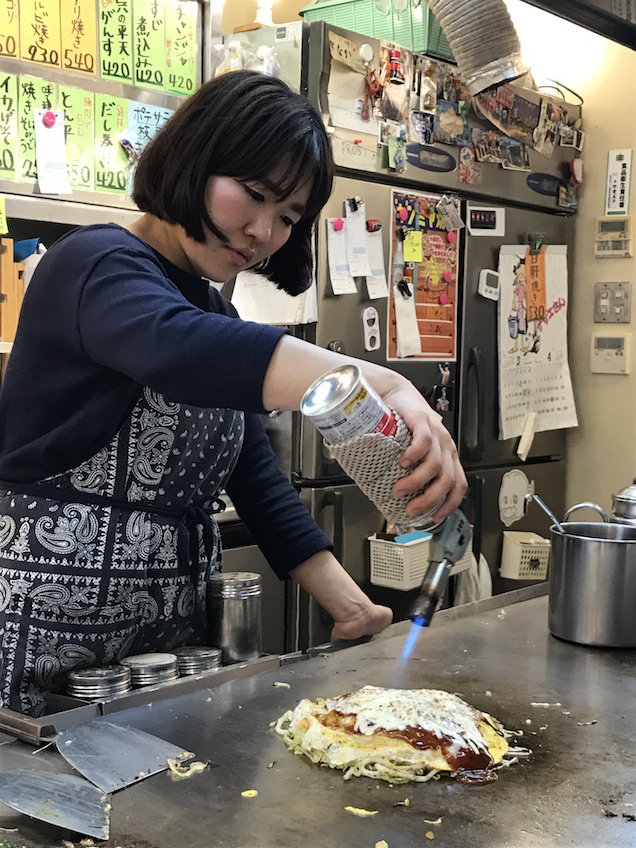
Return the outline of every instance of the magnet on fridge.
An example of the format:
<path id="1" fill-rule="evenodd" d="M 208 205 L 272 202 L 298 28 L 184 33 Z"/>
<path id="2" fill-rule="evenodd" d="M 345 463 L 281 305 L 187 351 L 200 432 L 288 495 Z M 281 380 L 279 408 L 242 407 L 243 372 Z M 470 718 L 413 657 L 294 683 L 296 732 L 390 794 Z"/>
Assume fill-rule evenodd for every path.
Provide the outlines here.
<path id="1" fill-rule="evenodd" d="M 402 207 L 399 211 L 399 215 L 400 221 L 405 222 L 407 221 L 408 217 L 408 211 L 406 207 Z"/>
<path id="2" fill-rule="evenodd" d="M 54 126 L 56 121 L 56 117 L 54 111 L 48 110 L 44 112 L 42 118 L 42 122 L 46 128 L 50 128 Z"/>
<path id="3" fill-rule="evenodd" d="M 455 231 L 451 230 L 450 229 L 447 233 L 447 238 L 448 242 L 452 244 L 455 241 L 456 237 Z"/>
<path id="4" fill-rule="evenodd" d="M 379 316 L 375 307 L 368 307 L 363 310 L 362 317 L 363 325 L 365 350 L 370 351 L 377 350 L 380 346 L 380 331 Z"/>
<path id="5" fill-rule="evenodd" d="M 343 219 L 341 218 L 335 218 L 333 221 L 333 226 L 335 231 L 338 232 L 342 230 L 344 225 Z"/>
<path id="6" fill-rule="evenodd" d="M 381 230 L 381 222 L 377 219 L 368 219 L 366 222 L 366 228 L 368 232 L 377 232 Z"/>

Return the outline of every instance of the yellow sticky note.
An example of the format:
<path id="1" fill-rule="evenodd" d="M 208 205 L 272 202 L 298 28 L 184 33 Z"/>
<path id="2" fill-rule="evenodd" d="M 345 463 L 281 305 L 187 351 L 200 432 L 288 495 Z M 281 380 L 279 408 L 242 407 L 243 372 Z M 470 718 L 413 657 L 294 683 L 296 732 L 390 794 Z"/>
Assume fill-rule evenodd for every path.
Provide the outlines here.
<path id="1" fill-rule="evenodd" d="M 8 227 L 6 213 L 6 199 L 4 195 L 0 195 L 0 234 L 4 235 L 8 233 Z"/>
<path id="2" fill-rule="evenodd" d="M 412 230 L 408 232 L 404 241 L 403 249 L 405 262 L 410 262 L 421 263 L 423 259 L 422 250 L 422 231 Z"/>

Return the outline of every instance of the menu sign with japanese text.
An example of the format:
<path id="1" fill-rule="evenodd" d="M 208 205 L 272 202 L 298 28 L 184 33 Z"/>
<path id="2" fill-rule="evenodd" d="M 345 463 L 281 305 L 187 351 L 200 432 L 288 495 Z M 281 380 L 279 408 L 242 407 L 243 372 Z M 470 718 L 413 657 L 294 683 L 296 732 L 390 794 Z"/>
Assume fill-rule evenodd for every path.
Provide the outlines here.
<path id="1" fill-rule="evenodd" d="M 166 60 L 165 55 L 165 7 L 164 0 L 135 0 L 133 8 L 133 24 L 135 59 L 134 84 L 140 86 L 163 91 L 165 87 Z"/>
<path id="2" fill-rule="evenodd" d="M 18 58 L 19 54 L 19 38 L 20 34 L 19 19 L 19 0 L 0 0 L 0 58 Z"/>
<path id="3" fill-rule="evenodd" d="M 57 84 L 45 80 L 26 77 L 20 77 L 18 88 L 18 150 L 16 172 L 16 179 L 33 181 L 37 180 L 36 147 L 34 116 L 34 110 L 38 109 L 51 110 L 57 109 Z"/>
<path id="4" fill-rule="evenodd" d="M 121 142 L 128 139 L 128 101 L 122 98 L 96 93 L 95 99 L 95 190 L 111 193 L 126 193 L 128 181 L 128 158 Z"/>
<path id="5" fill-rule="evenodd" d="M 0 178 L 9 179 L 15 179 L 16 155 L 16 150 L 18 138 L 18 77 L 11 74 L 0 75 Z"/>
<path id="6" fill-rule="evenodd" d="M 158 131 L 166 122 L 172 114 L 172 110 L 143 103 L 133 101 L 129 102 L 129 139 L 132 143 L 137 154 L 139 155 Z"/>
<path id="7" fill-rule="evenodd" d="M 61 67 L 61 29 L 59 0 L 21 0 L 19 5 L 20 15 L 20 49 L 21 59 L 43 66 L 54 67 Z"/>
<path id="8" fill-rule="evenodd" d="M 101 68 L 101 77 L 132 84 L 133 76 L 133 39 L 132 16 L 132 0 L 99 0 L 99 33 Z"/>
<path id="9" fill-rule="evenodd" d="M 179 0 L 168 0 L 166 8 L 166 24 L 165 28 L 166 40 L 166 90 L 173 93 L 187 95 L 193 93 L 196 87 L 197 29 L 198 3 L 194 0 L 183 2 Z"/>
<path id="10" fill-rule="evenodd" d="M 96 9 L 94 0 L 61 0 L 61 11 L 62 67 L 66 70 L 74 70 L 95 75 L 97 68 L 96 56 L 97 52 L 96 19 Z"/>
<path id="11" fill-rule="evenodd" d="M 59 104 L 64 113 L 65 144 L 66 148 L 67 169 L 72 190 L 94 190 L 94 101 L 95 95 L 91 92 L 65 86 L 61 86 L 59 92 Z"/>

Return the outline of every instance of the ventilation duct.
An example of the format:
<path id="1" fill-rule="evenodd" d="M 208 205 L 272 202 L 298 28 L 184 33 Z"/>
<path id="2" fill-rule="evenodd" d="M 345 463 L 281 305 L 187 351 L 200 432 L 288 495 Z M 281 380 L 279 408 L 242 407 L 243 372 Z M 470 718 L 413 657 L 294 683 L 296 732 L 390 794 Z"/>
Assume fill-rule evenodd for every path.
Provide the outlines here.
<path id="1" fill-rule="evenodd" d="M 472 95 L 523 76 L 530 69 L 522 62 L 520 42 L 513 23 L 503 0 L 427 0 L 427 4 L 439 22 L 451 47 L 461 75 Z"/>

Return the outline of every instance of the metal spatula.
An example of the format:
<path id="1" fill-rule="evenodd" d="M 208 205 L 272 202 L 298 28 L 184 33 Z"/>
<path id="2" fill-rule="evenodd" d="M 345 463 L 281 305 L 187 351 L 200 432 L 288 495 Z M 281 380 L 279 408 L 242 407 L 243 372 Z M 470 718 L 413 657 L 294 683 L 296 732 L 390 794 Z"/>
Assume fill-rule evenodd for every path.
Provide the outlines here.
<path id="1" fill-rule="evenodd" d="M 105 840 L 109 838 L 109 797 L 82 777 L 51 772 L 38 772 L 20 769 L 0 772 L 0 800 L 14 809 L 31 817 L 86 835 Z"/>
<path id="2" fill-rule="evenodd" d="M 57 735 L 56 744 L 60 753 L 73 767 L 104 792 L 112 792 L 125 787 L 168 768 L 168 759 L 179 761 L 191 758 L 195 755 L 152 735 L 136 729 L 98 720 L 65 729 Z"/>

